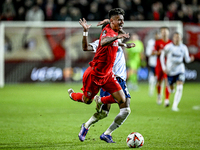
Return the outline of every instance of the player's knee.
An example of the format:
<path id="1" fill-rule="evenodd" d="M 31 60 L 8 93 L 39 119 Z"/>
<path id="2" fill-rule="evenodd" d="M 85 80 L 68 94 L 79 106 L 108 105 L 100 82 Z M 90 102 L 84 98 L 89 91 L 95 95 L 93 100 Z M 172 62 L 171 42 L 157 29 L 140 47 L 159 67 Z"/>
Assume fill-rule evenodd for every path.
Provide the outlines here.
<path id="1" fill-rule="evenodd" d="M 91 104 L 92 103 L 92 99 L 86 98 L 85 97 L 84 102 L 87 104 Z"/>
<path id="2" fill-rule="evenodd" d="M 120 112 L 115 119 L 115 123 L 117 123 L 119 125 L 123 124 L 123 123 L 129 115 L 131 112 L 130 107 L 125 107 L 127 108 L 122 108 L 121 107 Z"/>
<path id="3" fill-rule="evenodd" d="M 131 111 L 130 107 L 124 108 L 124 111 L 123 111 L 125 115 L 129 115 L 131 112 Z"/>
<path id="4" fill-rule="evenodd" d="M 177 84 L 177 91 L 182 91 L 183 89 L 183 84 L 179 84 L 178 86 Z"/>
<path id="5" fill-rule="evenodd" d="M 110 111 L 102 110 L 101 112 L 97 113 L 95 113 L 95 117 L 99 119 L 97 120 L 100 120 L 107 117 L 109 112 Z"/>

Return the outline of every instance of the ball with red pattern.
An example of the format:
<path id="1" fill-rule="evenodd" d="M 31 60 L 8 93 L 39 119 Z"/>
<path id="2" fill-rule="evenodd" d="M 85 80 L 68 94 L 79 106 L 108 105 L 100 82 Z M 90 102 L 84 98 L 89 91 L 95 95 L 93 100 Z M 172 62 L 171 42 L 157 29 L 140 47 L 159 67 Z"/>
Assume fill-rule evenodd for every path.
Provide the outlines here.
<path id="1" fill-rule="evenodd" d="M 127 136 L 126 142 L 128 147 L 133 148 L 139 148 L 143 146 L 144 142 L 144 138 L 143 137 L 140 133 L 136 132 L 133 132 Z"/>

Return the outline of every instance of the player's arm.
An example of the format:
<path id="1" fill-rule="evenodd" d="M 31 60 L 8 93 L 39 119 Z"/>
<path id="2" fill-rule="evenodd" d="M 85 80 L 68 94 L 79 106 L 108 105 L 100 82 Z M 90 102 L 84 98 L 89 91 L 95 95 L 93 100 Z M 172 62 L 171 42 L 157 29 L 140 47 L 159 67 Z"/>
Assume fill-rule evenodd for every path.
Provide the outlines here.
<path id="1" fill-rule="evenodd" d="M 100 44 L 102 45 L 100 46 L 105 46 L 109 45 L 113 42 L 118 39 L 120 39 L 125 38 L 123 39 L 131 37 L 129 35 L 129 33 L 125 33 L 127 34 L 120 34 L 116 36 L 112 37 L 104 37 L 102 38 Z"/>
<path id="2" fill-rule="evenodd" d="M 90 29 L 91 25 L 92 24 L 88 25 L 86 20 L 83 18 L 83 21 L 81 18 L 79 22 L 80 24 L 83 28 L 83 34 L 82 43 L 82 47 L 83 51 L 94 51 L 92 46 L 88 44 L 88 35 L 89 27 Z"/>
<path id="3" fill-rule="evenodd" d="M 167 74 L 167 70 L 165 62 L 165 57 L 168 50 L 167 51 L 168 47 L 166 45 L 165 47 L 162 51 L 160 55 L 160 59 L 161 65 L 163 72 Z"/>
<path id="4" fill-rule="evenodd" d="M 161 50 L 156 50 L 158 49 L 157 46 L 158 44 L 156 40 L 154 47 L 153 51 L 152 51 L 151 55 L 155 55 L 159 56 L 161 54 Z"/>
<path id="5" fill-rule="evenodd" d="M 185 61 L 186 63 L 190 63 L 190 62 L 194 61 L 194 56 L 193 55 L 189 56 L 188 48 L 185 46 L 185 56 L 184 54 Z"/>
<path id="6" fill-rule="evenodd" d="M 152 52 L 154 48 L 154 44 L 150 41 L 148 41 L 146 49 L 146 56 L 149 57 L 152 55 Z"/>

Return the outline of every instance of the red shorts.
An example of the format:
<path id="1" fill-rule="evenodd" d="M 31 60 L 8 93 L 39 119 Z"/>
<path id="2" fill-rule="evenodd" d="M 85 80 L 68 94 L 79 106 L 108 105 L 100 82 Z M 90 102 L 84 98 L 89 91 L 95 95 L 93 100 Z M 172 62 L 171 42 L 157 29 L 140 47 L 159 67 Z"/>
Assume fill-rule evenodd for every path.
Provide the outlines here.
<path id="1" fill-rule="evenodd" d="M 93 70 L 91 67 L 88 67 L 86 71 L 84 72 L 83 79 L 83 87 L 81 89 L 86 97 L 90 99 L 93 99 L 95 95 L 97 95 L 100 89 L 101 88 L 106 91 L 110 93 L 111 94 L 118 91 L 122 89 L 120 85 L 116 79 L 116 78 L 113 73 L 112 73 L 105 78 L 99 78 L 99 77 L 92 74 Z"/>
<path id="2" fill-rule="evenodd" d="M 166 74 L 161 70 L 163 69 L 159 67 L 155 67 L 155 73 L 158 81 L 160 81 L 167 78 L 167 74 Z"/>

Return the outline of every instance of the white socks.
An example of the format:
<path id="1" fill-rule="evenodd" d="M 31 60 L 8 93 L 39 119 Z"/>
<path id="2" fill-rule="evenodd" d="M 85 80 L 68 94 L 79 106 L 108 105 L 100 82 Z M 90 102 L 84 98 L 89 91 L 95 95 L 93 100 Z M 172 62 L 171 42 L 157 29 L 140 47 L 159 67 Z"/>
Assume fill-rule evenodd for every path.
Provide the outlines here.
<path id="1" fill-rule="evenodd" d="M 151 76 L 150 74 L 149 81 L 149 95 L 152 96 L 153 96 L 155 88 L 156 82 L 156 77 L 152 74 Z"/>
<path id="2" fill-rule="evenodd" d="M 182 95 L 183 88 L 183 84 L 179 84 L 178 86 L 177 84 L 176 90 L 175 97 L 174 95 L 174 100 L 172 108 L 178 108 L 178 105 L 181 99 Z"/>
<path id="3" fill-rule="evenodd" d="M 120 109 L 120 112 L 119 113 L 116 117 L 113 122 L 110 126 L 105 132 L 104 134 L 107 135 L 109 135 L 116 129 L 121 125 L 123 124 L 123 123 L 126 119 L 130 113 L 131 111 L 129 107 L 125 108 Z"/>
<path id="4" fill-rule="evenodd" d="M 91 125 L 106 117 L 107 117 L 107 116 L 109 112 L 104 110 L 103 109 L 100 113 L 96 113 L 86 122 L 84 126 L 86 127 L 84 128 L 88 128 L 86 129 L 90 128 Z"/>

